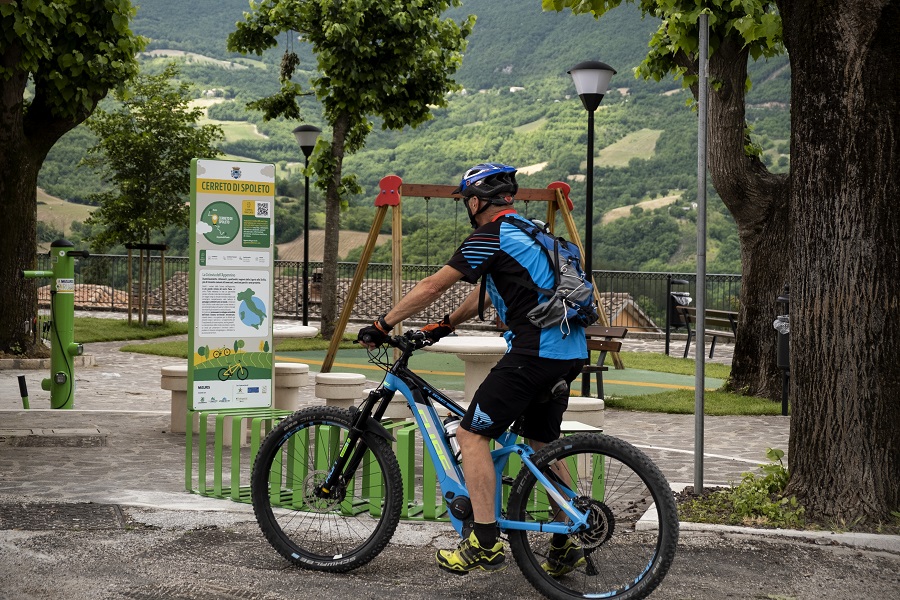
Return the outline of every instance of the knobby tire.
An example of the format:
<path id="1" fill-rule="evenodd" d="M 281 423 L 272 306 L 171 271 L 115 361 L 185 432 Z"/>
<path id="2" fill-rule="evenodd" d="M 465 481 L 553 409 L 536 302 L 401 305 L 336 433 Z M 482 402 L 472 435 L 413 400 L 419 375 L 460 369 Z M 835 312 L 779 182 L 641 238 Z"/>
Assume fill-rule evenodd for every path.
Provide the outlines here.
<path id="1" fill-rule="evenodd" d="M 624 441 L 600 434 L 580 433 L 559 439 L 532 455 L 532 461 L 544 473 L 555 473 L 576 496 L 576 502 L 590 513 L 590 529 L 571 535 L 584 549 L 586 561 L 571 572 L 555 578 L 546 573 L 541 565 L 547 561 L 550 534 L 545 532 L 509 531 L 509 540 L 515 560 L 530 583 L 547 597 L 553 599 L 594 598 L 598 597 L 631 600 L 646 597 L 659 585 L 674 559 L 679 533 L 676 503 L 670 487 L 656 465 L 638 449 Z M 553 521 L 560 514 L 549 501 L 546 492 L 529 470 L 523 469 L 514 482 L 508 505 L 510 519 L 527 521 Z M 658 520 L 640 519 L 655 504 Z"/>
<path id="2" fill-rule="evenodd" d="M 337 454 L 351 427 L 350 411 L 328 406 L 303 409 L 286 418 L 268 434 L 258 452 L 251 475 L 251 498 L 257 521 L 267 540 L 287 560 L 306 569 L 331 572 L 346 572 L 368 563 L 387 545 L 398 524 L 403 494 L 400 467 L 388 441 L 369 432 L 363 439 L 368 448 L 353 480 L 346 485 L 345 493 L 335 498 L 318 498 L 314 492 L 336 460 Z"/>

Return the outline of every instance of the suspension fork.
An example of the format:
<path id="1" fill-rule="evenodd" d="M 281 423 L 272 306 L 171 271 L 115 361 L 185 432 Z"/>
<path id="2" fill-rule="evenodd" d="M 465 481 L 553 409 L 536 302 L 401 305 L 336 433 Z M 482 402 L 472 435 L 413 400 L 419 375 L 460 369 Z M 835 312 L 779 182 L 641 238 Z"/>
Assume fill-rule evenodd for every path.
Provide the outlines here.
<path id="1" fill-rule="evenodd" d="M 368 447 L 363 438 L 365 433 L 370 430 L 369 423 L 370 419 L 378 420 L 385 413 L 388 404 L 394 395 L 395 391 L 380 387 L 371 391 L 359 409 L 352 413 L 351 424 L 348 436 L 341 448 L 335 461 L 321 486 L 316 490 L 315 495 L 324 498 L 331 497 L 335 489 L 345 482 L 350 480 L 359 466 Z"/>

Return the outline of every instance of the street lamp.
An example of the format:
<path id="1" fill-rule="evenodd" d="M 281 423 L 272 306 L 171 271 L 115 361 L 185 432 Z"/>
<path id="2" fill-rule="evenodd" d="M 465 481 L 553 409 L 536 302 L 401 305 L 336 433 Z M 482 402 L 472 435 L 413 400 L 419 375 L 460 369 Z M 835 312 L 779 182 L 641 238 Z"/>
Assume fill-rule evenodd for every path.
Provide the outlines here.
<path id="1" fill-rule="evenodd" d="M 616 72 L 613 68 L 603 62 L 595 61 L 585 61 L 578 64 L 567 72 L 572 76 L 578 94 L 589 115 L 588 127 L 586 189 L 585 220 L 585 247 L 584 268 L 593 283 L 592 257 L 593 195 L 594 138 L 594 112 L 599 106 L 608 87 L 611 78 Z"/>
<path id="2" fill-rule="evenodd" d="M 308 325 L 309 275 L 308 271 L 309 255 L 309 177 L 308 172 L 309 158 L 315 146 L 318 137 L 321 132 L 319 128 L 309 125 L 301 125 L 294 129 L 293 133 L 305 157 L 305 179 L 303 261 L 303 268 L 302 272 L 303 288 L 302 322 L 304 326 Z"/>

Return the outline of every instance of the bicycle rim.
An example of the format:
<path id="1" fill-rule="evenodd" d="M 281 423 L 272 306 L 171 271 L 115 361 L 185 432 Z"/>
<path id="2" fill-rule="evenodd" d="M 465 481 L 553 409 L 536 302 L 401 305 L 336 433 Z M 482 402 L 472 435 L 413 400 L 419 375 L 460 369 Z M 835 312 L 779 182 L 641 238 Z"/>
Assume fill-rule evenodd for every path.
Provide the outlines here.
<path id="1" fill-rule="evenodd" d="M 351 424 L 349 411 L 331 407 L 316 407 L 299 411 L 278 425 L 267 437 L 258 454 L 251 478 L 251 494 L 257 520 L 267 539 L 280 554 L 292 562 L 308 569 L 342 572 L 356 568 L 370 561 L 385 547 L 397 526 L 401 509 L 402 485 L 399 466 L 390 446 L 383 438 L 366 435 L 368 448 L 354 477 L 332 498 L 318 498 L 314 492 L 329 472 L 348 433 Z"/>
<path id="2" fill-rule="evenodd" d="M 536 588 L 549 598 L 613 598 L 627 600 L 646 597 L 661 582 L 674 558 L 678 537 L 677 511 L 672 492 L 658 468 L 640 451 L 624 441 L 597 434 L 578 434 L 556 441 L 535 454 L 532 460 L 541 472 L 555 472 L 575 494 L 575 504 L 589 513 L 589 529 L 571 536 L 583 549 L 584 559 L 568 573 L 551 577 L 541 565 L 549 564 L 550 534 L 541 532 L 510 531 L 509 537 L 514 556 L 523 573 Z M 549 501 L 546 492 L 529 471 L 523 470 L 515 482 L 509 503 L 510 518 L 516 520 L 546 522 L 557 520 L 559 512 Z M 655 509 L 658 519 L 653 519 L 651 507 Z"/>

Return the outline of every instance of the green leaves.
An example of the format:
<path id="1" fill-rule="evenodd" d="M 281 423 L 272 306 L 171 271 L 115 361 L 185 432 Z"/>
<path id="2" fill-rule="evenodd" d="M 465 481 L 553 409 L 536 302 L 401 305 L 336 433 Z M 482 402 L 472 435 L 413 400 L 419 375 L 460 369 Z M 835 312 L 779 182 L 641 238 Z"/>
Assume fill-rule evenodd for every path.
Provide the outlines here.
<path id="1" fill-rule="evenodd" d="M 775 56 L 784 52 L 781 30 L 781 18 L 773 4 L 762 0 L 711 0 L 704 2 L 693 0 L 640 0 L 640 6 L 644 15 L 661 19 L 660 27 L 650 40 L 650 49 L 646 59 L 636 71 L 636 76 L 658 80 L 671 73 L 676 79 L 685 74 L 685 63 L 695 62 L 699 39 L 698 21 L 701 14 L 709 14 L 710 40 L 710 53 L 714 54 L 722 39 L 737 34 L 753 59 Z M 598 18 L 611 9 L 621 4 L 621 0 L 542 0 L 543 9 L 560 11 L 569 8 L 575 13 L 591 13 Z M 693 82 L 686 76 L 683 81 L 685 88 Z"/>
<path id="2" fill-rule="evenodd" d="M 379 117 L 384 129 L 400 129 L 408 125 L 415 127 L 431 118 L 431 107 L 446 106 L 445 95 L 457 87 L 452 77 L 461 64 L 467 38 L 474 25 L 474 16 L 459 23 L 442 17 L 444 10 L 460 4 L 457 0 L 319 0 L 315 2 L 296 0 L 263 0 L 253 5 L 228 39 L 228 48 L 234 51 L 259 53 L 276 45 L 279 33 L 299 31 L 316 56 L 317 70 L 310 83 L 323 106 L 326 121 L 333 126 L 341 118 L 348 119 L 349 126 L 341 146 L 328 154 L 317 151 L 311 164 L 325 187 L 329 186 L 346 202 L 346 194 L 358 187 L 353 177 L 334 181 L 344 155 L 362 148 L 372 127 L 370 118 Z M 302 116 L 295 98 L 302 93 L 299 84 L 283 80 L 281 90 L 272 96 L 251 102 L 248 106 L 262 111 L 266 120 L 279 117 L 297 120 Z M 284 73 L 290 76 L 294 68 L 285 68 Z"/>
<path id="3" fill-rule="evenodd" d="M 115 190 L 92 195 L 91 200 L 99 201 L 101 206 L 86 222 L 91 225 L 100 224 L 106 229 L 92 237 L 94 245 L 101 248 L 120 243 L 149 241 L 151 234 L 163 230 L 169 225 L 186 225 L 187 211 L 185 203 L 190 186 L 189 175 L 190 159 L 196 157 L 216 157 L 219 153 L 214 144 L 224 137 L 220 127 L 212 125 L 196 126 L 203 112 L 189 107 L 190 96 L 188 83 L 173 84 L 180 74 L 174 65 L 170 65 L 161 73 L 154 76 L 139 75 L 130 89 L 116 95 L 122 106 L 111 112 L 99 111 L 88 122 L 88 126 L 100 139 L 82 162 L 94 168 Z"/>
<path id="4" fill-rule="evenodd" d="M 751 525 L 775 527 L 802 528 L 805 523 L 805 510 L 799 503 L 795 496 L 785 496 L 784 492 L 788 482 L 788 472 L 781 461 L 784 454 L 783 450 L 769 448 L 765 454 L 772 463 L 761 466 L 762 475 L 750 472 L 743 474 L 740 482 L 729 489 L 711 493 L 704 497 L 683 504 L 679 508 L 681 518 L 688 521 L 715 522 L 736 525 Z"/>
<path id="5" fill-rule="evenodd" d="M 4 4 L 0 9 L 0 54 L 19 57 L 14 64 L 7 63 L 0 67 L 0 85 L 17 75 L 24 73 L 34 82 L 36 102 L 51 113 L 40 118 L 53 117 L 79 122 L 88 116 L 96 103 L 112 88 L 134 75 L 137 69 L 134 55 L 144 47 L 146 41 L 130 32 L 129 22 L 134 10 L 128 0 L 109 0 L 104 3 L 104 10 L 97 10 L 94 0 L 68 0 L 64 2 L 19 1 L 15 7 Z"/>

